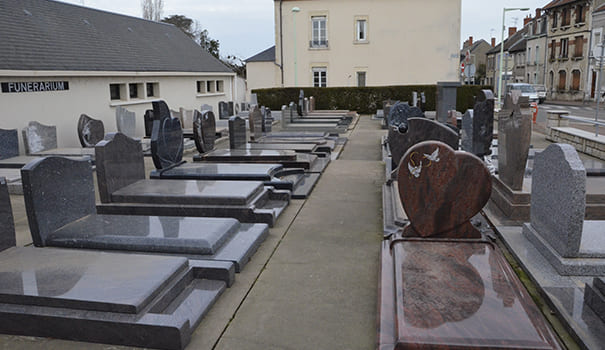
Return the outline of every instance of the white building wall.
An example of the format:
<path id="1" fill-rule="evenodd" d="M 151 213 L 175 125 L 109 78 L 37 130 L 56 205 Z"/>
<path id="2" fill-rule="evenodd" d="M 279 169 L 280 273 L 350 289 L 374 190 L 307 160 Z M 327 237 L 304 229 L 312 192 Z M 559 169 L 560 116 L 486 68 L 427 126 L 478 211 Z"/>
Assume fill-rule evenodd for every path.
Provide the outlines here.
<path id="1" fill-rule="evenodd" d="M 86 114 L 93 118 L 103 120 L 106 132 L 116 132 L 115 110 L 118 105 L 136 113 L 136 124 L 137 136 L 144 137 L 144 126 L 143 117 L 145 110 L 153 108 L 151 102 L 158 99 L 165 100 L 171 109 L 177 110 L 181 107 L 188 109 L 200 109 L 201 104 L 208 104 L 218 111 L 218 101 L 235 99 L 234 82 L 235 75 L 224 74 L 166 73 L 166 75 L 155 73 L 117 73 L 105 76 L 98 72 L 87 75 L 81 72 L 46 73 L 36 72 L 17 72 L 13 71 L 0 74 L 0 82 L 55 81 L 69 81 L 69 91 L 53 91 L 10 93 L 0 93 L 1 117 L 0 128 L 7 129 L 17 128 L 21 139 L 21 131 L 29 122 L 34 120 L 47 125 L 57 125 L 58 147 L 80 147 L 77 132 L 77 122 L 80 114 Z M 147 82 L 159 82 L 159 93 L 157 98 L 144 98 L 122 101 L 110 100 L 110 84 L 146 83 Z M 197 94 L 197 81 L 223 80 L 223 92 Z M 23 143 L 20 138 L 21 153 L 23 153 Z M 241 97 L 246 92 L 239 91 Z M 239 86 L 246 87 L 240 81 Z"/>

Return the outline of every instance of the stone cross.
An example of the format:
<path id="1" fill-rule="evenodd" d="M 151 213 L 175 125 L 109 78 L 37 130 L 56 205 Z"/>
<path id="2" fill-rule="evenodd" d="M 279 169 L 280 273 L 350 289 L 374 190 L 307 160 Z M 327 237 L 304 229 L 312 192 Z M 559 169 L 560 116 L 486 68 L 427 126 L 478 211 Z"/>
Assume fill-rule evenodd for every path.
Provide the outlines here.
<path id="1" fill-rule="evenodd" d="M 26 154 L 30 154 L 44 151 L 57 148 L 57 135 L 56 126 L 48 126 L 31 120 L 26 127 L 22 130 L 22 134 L 25 147 Z M 17 153 L 18 155 L 18 148 Z"/>
<path id="2" fill-rule="evenodd" d="M 134 138 L 136 134 L 136 113 L 130 111 L 120 106 L 116 106 L 116 124 L 118 132 L 120 132 L 132 138 Z"/>
<path id="3" fill-rule="evenodd" d="M 488 170 L 479 158 L 467 152 L 456 151 L 444 143 L 437 141 L 426 141 L 416 144 L 407 151 L 400 162 L 397 179 L 400 198 L 406 214 L 410 220 L 410 224 L 404 228 L 404 236 L 418 237 L 467 238 L 479 238 L 482 234 L 468 221 L 480 211 L 490 198 L 492 180 Z"/>
<path id="4" fill-rule="evenodd" d="M 498 165 L 499 177 L 502 182 L 514 190 L 521 190 L 529 151 L 531 136 L 531 125 L 532 117 L 527 108 L 529 101 L 527 97 L 520 96 L 520 92 L 515 90 L 505 96 L 504 106 L 499 113 L 498 128 Z"/>
<path id="5" fill-rule="evenodd" d="M 229 137 L 230 149 L 238 149 L 245 148 L 247 143 L 246 128 L 246 121 L 240 117 L 234 116 L 229 119 Z"/>
<path id="6" fill-rule="evenodd" d="M 82 114 L 78 122 L 78 134 L 82 147 L 93 147 L 100 141 L 104 139 L 105 133 L 103 122 L 100 120 L 94 119 L 90 117 L 85 114 Z"/>

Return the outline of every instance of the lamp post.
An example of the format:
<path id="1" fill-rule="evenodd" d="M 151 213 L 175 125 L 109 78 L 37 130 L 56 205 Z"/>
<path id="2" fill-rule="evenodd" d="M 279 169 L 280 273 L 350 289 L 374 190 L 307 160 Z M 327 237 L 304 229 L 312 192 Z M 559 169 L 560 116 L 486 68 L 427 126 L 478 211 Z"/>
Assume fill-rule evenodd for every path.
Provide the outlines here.
<path id="1" fill-rule="evenodd" d="M 506 12 L 519 10 L 522 11 L 528 11 L 530 8 L 503 8 L 502 25 L 501 41 L 500 46 L 499 68 L 498 79 L 498 83 L 497 106 L 501 106 L 502 100 L 502 73 L 504 48 L 505 23 L 505 16 Z"/>
<path id="2" fill-rule="evenodd" d="M 300 8 L 298 7 L 293 7 L 291 10 L 293 14 L 294 35 L 294 42 L 293 40 L 294 46 L 294 70 L 295 82 L 294 86 L 297 87 L 297 74 L 298 76 L 297 69 L 297 52 L 296 31 L 296 13 L 300 12 Z"/>

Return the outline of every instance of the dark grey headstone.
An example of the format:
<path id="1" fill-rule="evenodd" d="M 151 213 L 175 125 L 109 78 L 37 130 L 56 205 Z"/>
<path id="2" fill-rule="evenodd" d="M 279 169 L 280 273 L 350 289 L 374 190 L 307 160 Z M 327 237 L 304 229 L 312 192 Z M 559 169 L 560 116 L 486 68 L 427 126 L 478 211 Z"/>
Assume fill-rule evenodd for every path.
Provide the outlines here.
<path id="1" fill-rule="evenodd" d="M 461 144 L 462 150 L 466 151 L 470 153 L 474 153 L 473 150 L 473 126 L 474 110 L 469 108 L 463 115 L 462 119 L 461 138 Z"/>
<path id="2" fill-rule="evenodd" d="M 203 114 L 204 111 L 213 111 L 213 107 L 211 105 L 207 104 L 202 104 L 200 108 L 200 110 Z"/>
<path id="3" fill-rule="evenodd" d="M 298 112 L 297 113 L 298 108 L 297 104 L 293 102 L 290 102 L 289 107 L 289 111 L 290 113 L 289 118 L 286 118 L 290 121 L 288 122 L 294 122 L 299 117 Z"/>
<path id="4" fill-rule="evenodd" d="M 16 246 L 16 240 L 14 222 L 8 187 L 5 177 L 0 177 L 0 252 L 8 248 Z"/>
<path id="5" fill-rule="evenodd" d="M 493 137 L 494 105 L 494 96 L 491 90 L 481 90 L 476 98 L 474 106 L 474 112 L 473 123 L 472 152 L 479 157 L 491 154 L 491 149 Z"/>
<path id="6" fill-rule="evenodd" d="M 399 128 L 403 130 L 403 129 L 407 128 L 407 120 L 410 118 L 420 118 L 424 117 L 424 113 L 416 107 L 412 107 L 406 102 L 397 102 L 390 107 L 387 122 L 389 126 L 394 126 Z"/>
<path id="7" fill-rule="evenodd" d="M 145 179 L 145 166 L 141 143 L 120 133 L 109 133 L 104 140 L 98 143 L 95 148 L 95 154 L 97 178 L 99 193 L 101 202 L 106 203 L 111 202 L 111 194 L 116 191 L 124 187 L 140 180 Z"/>
<path id="8" fill-rule="evenodd" d="M 498 166 L 499 178 L 508 186 L 514 190 L 521 190 L 529 151 L 531 135 L 531 116 L 528 109 L 524 108 L 528 103 L 528 98 L 518 95 L 506 94 L 503 109 L 499 112 L 498 129 Z"/>
<path id="9" fill-rule="evenodd" d="M 146 110 L 144 116 L 145 138 L 146 137 L 151 137 L 153 127 L 153 123 L 154 117 L 153 110 Z"/>
<path id="10" fill-rule="evenodd" d="M 152 157 L 154 164 L 157 169 L 163 169 L 182 162 L 183 152 L 184 147 L 183 142 L 183 133 L 180 120 L 176 118 L 172 118 L 167 104 L 163 101 L 153 101 L 153 106 L 155 119 L 153 125 L 151 140 L 151 147 Z"/>
<path id="11" fill-rule="evenodd" d="M 57 135 L 56 126 L 50 126 L 44 125 L 35 121 L 30 121 L 26 127 L 22 131 L 25 149 L 26 154 L 31 154 L 57 148 Z"/>
<path id="12" fill-rule="evenodd" d="M 136 113 L 130 111 L 120 106 L 116 106 L 116 120 L 117 130 L 127 136 L 134 138 L 136 135 Z"/>
<path id="13" fill-rule="evenodd" d="M 214 149 L 216 134 L 216 123 L 214 113 L 210 110 L 206 110 L 201 113 L 196 110 L 194 116 L 193 129 L 194 139 L 198 152 L 205 153 Z"/>
<path id="14" fill-rule="evenodd" d="M 228 118 L 232 116 L 235 115 L 236 111 L 235 110 L 235 105 L 233 101 L 229 101 L 228 104 L 228 115 L 227 119 Z"/>
<path id="15" fill-rule="evenodd" d="M 252 105 L 248 119 L 249 123 L 250 134 L 251 140 L 259 140 L 262 136 L 262 128 L 263 124 L 262 119 L 262 115 L 258 106 L 259 105 Z"/>
<path id="16" fill-rule="evenodd" d="M 5 159 L 17 156 L 19 155 L 19 146 L 18 133 L 17 129 L 0 129 L 0 159 Z"/>
<path id="17" fill-rule="evenodd" d="M 582 162 L 573 146 L 566 144 L 552 144 L 543 151 L 535 155 L 532 177 L 531 202 L 531 226 L 563 257 L 576 257 L 580 249 L 585 212 L 586 184 L 586 172 Z"/>
<path id="18" fill-rule="evenodd" d="M 268 107 L 264 107 L 263 120 L 263 132 L 268 133 L 272 132 L 272 127 L 274 119 L 272 116 L 271 111 Z"/>
<path id="19" fill-rule="evenodd" d="M 218 105 L 219 113 L 219 118 L 222 119 L 227 119 L 229 118 L 231 114 L 230 115 L 229 103 L 222 101 L 220 101 Z"/>
<path id="20" fill-rule="evenodd" d="M 304 106 L 304 91 L 301 89 L 300 88 L 299 97 L 297 108 L 297 112 L 299 116 L 303 116 L 304 114 L 303 110 Z"/>
<path id="21" fill-rule="evenodd" d="M 103 122 L 100 120 L 94 119 L 90 117 L 85 114 L 82 114 L 78 122 L 78 134 L 82 147 L 94 147 L 99 141 L 103 140 L 105 133 Z"/>
<path id="22" fill-rule="evenodd" d="M 247 143 L 246 126 L 246 121 L 238 116 L 230 117 L 228 124 L 229 124 L 229 137 L 230 149 L 234 149 L 245 148 Z"/>
<path id="23" fill-rule="evenodd" d="M 250 105 L 258 105 L 258 101 L 257 94 L 255 93 L 251 93 L 250 96 Z"/>
<path id="24" fill-rule="evenodd" d="M 46 157 L 30 162 L 21 169 L 25 205 L 27 210 L 29 226 L 33 241 L 36 246 L 43 246 L 47 236 L 62 226 L 88 215 L 96 213 L 92 166 L 88 161 L 71 159 L 59 157 Z"/>
<path id="25" fill-rule="evenodd" d="M 458 82 L 437 82 L 436 113 L 436 120 L 443 123 L 447 123 L 448 110 L 456 110 L 456 103 L 457 89 L 461 84 Z"/>
<path id="26" fill-rule="evenodd" d="M 440 141 L 446 144 L 455 150 L 458 149 L 459 138 L 458 134 L 448 127 L 438 122 L 425 118 L 410 118 L 408 121 L 408 129 L 404 132 L 395 127 L 390 127 L 388 133 L 388 142 L 391 153 L 393 170 L 397 168 L 401 159 L 408 149 L 420 142 L 429 140 Z"/>

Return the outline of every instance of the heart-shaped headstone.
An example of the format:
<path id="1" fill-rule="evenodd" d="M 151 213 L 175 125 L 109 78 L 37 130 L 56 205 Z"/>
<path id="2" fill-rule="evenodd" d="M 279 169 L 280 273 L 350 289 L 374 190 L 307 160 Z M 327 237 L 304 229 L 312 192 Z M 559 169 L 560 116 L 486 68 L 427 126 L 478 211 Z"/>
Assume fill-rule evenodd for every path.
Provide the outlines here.
<path id="1" fill-rule="evenodd" d="M 491 193 L 491 177 L 489 171 L 479 158 L 469 153 L 461 151 L 455 151 L 444 143 L 437 141 L 426 141 L 417 144 L 409 149 L 400 162 L 398 173 L 398 188 L 403 207 L 410 221 L 410 225 L 404 231 L 404 235 L 426 237 L 433 236 L 453 238 L 464 238 L 477 237 L 478 233 L 472 227 L 468 220 L 478 213 L 488 201 Z"/>
<path id="2" fill-rule="evenodd" d="M 183 152 L 183 134 L 180 120 L 176 118 L 171 117 L 169 108 L 164 101 L 153 101 L 153 109 L 154 119 L 151 138 L 151 145 L 152 157 L 154 164 L 157 169 L 163 169 L 177 164 L 182 162 Z"/>

